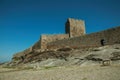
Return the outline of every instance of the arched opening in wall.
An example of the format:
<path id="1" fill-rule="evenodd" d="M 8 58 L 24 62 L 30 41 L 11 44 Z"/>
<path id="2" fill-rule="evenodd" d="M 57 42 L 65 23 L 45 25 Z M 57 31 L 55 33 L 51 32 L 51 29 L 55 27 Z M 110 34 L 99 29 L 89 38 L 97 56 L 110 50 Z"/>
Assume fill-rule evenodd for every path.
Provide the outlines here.
<path id="1" fill-rule="evenodd" d="M 68 34 L 70 33 L 70 23 L 68 19 L 67 22 L 65 24 L 65 33 Z"/>
<path id="2" fill-rule="evenodd" d="M 101 46 L 104 46 L 106 42 L 105 39 L 102 39 L 100 40 Z"/>

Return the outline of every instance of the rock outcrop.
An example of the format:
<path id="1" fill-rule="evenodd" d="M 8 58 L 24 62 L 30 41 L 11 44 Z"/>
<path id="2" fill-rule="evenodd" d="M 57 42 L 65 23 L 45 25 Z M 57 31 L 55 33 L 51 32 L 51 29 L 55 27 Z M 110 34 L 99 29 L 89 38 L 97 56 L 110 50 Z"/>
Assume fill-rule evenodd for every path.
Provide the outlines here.
<path id="1" fill-rule="evenodd" d="M 13 57 L 13 59 L 11 63 L 13 63 L 11 64 L 15 66 L 18 65 L 16 66 L 23 64 L 28 64 L 33 66 L 37 65 L 41 66 L 45 66 L 47 65 L 52 66 L 69 65 L 93 65 L 97 64 L 101 65 L 102 61 L 108 60 L 113 62 L 111 63 L 113 64 L 117 62 L 119 62 L 116 64 L 119 64 L 120 60 L 120 44 L 115 44 L 113 45 L 109 45 L 101 47 L 95 48 L 78 49 L 64 48 L 63 48 L 56 50 L 52 51 L 54 50 L 45 51 L 41 52 L 40 50 L 35 50 L 30 52 L 23 56 L 19 55 Z M 20 54 L 22 53 L 17 53 Z M 35 64 L 38 63 L 40 64 Z M 35 65 L 32 65 L 33 64 Z"/>

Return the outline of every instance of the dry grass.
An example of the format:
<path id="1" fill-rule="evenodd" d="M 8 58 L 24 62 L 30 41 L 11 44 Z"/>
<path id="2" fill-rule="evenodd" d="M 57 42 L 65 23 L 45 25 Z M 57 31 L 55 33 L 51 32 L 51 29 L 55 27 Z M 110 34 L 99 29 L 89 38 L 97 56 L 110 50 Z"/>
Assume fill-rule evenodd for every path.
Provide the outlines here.
<path id="1" fill-rule="evenodd" d="M 105 67 L 97 66 L 87 66 L 83 67 L 77 66 L 70 66 L 58 67 L 46 69 L 46 68 L 38 70 L 32 70 L 34 69 L 27 70 L 23 70 L 15 71 L 5 72 L 4 69 L 1 73 L 0 71 L 0 80 L 120 80 L 120 65 L 113 65 L 109 66 L 103 66 Z M 2 70 L 1 68 L 0 70 Z"/>

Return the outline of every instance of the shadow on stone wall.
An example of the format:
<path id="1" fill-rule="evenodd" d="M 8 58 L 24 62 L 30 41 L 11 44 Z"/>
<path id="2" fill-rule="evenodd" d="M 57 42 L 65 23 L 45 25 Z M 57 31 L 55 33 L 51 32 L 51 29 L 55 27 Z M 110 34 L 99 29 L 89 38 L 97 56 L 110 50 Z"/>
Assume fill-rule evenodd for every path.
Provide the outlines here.
<path id="1" fill-rule="evenodd" d="M 97 47 L 101 46 L 101 41 L 100 43 L 101 39 L 104 39 L 105 41 L 105 45 L 109 45 L 113 44 L 120 43 L 120 27 L 115 27 L 117 28 L 114 28 L 106 30 L 99 32 L 93 33 L 86 35 L 78 37 L 65 39 L 64 40 L 60 40 L 48 43 L 47 46 L 48 49 L 52 49 L 65 47 L 68 46 L 66 47 L 77 48 L 84 48 L 93 47 Z"/>

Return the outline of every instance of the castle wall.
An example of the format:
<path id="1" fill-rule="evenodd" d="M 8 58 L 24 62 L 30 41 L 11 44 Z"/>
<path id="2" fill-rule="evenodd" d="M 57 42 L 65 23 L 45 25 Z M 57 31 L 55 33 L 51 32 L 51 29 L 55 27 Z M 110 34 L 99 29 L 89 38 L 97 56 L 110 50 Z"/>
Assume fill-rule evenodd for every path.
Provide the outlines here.
<path id="1" fill-rule="evenodd" d="M 66 29 L 66 33 L 68 33 L 70 37 L 76 37 L 81 36 L 85 34 L 85 22 L 82 20 L 77 20 L 69 18 L 68 19 L 65 25 L 66 26 L 65 31 Z"/>
<path id="2" fill-rule="evenodd" d="M 66 30 L 66 34 L 62 34 L 50 35 L 41 35 L 41 38 L 39 43 L 38 41 L 39 45 L 37 44 L 33 46 L 36 47 L 38 48 L 40 46 L 41 49 L 47 49 L 47 44 L 51 42 L 54 42 L 55 41 L 64 39 L 72 37 L 81 36 L 85 34 L 85 25 L 83 20 L 77 20 L 69 18 L 68 17 L 68 21 L 67 19 L 65 30 Z"/>
<path id="3" fill-rule="evenodd" d="M 40 49 L 41 47 L 41 40 L 38 41 L 31 47 L 33 51 L 35 49 Z"/>
<path id="4" fill-rule="evenodd" d="M 41 49 L 46 49 L 47 47 L 47 43 L 59 40 L 69 38 L 69 35 L 67 34 L 59 34 L 55 35 L 41 35 Z"/>
<path id="5" fill-rule="evenodd" d="M 70 38 L 62 40 L 52 42 L 47 44 L 47 48 L 50 49 L 60 48 L 68 46 L 74 48 L 79 48 L 94 47 L 101 46 L 101 42 L 100 44 L 101 39 L 104 39 L 106 41 L 106 45 L 118 43 L 120 43 L 120 27 L 115 27 L 117 28 L 114 28 L 106 30 L 99 32 L 86 35 L 78 37 Z"/>

